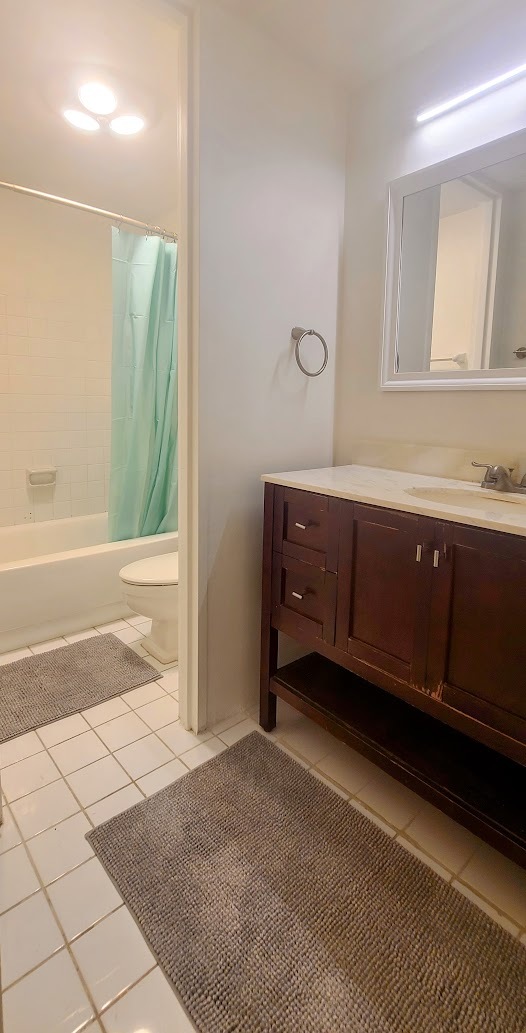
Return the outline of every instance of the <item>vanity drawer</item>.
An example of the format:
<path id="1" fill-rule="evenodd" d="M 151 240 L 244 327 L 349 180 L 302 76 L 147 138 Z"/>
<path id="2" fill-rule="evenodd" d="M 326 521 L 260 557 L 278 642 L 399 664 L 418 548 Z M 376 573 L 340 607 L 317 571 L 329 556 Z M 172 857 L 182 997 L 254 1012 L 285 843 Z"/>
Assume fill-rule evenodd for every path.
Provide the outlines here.
<path id="1" fill-rule="evenodd" d="M 324 569 L 337 571 L 337 556 L 339 500 L 309 492 L 288 488 L 277 488 L 275 494 L 274 517 L 274 550 Z"/>
<path id="2" fill-rule="evenodd" d="M 336 575 L 321 568 L 298 559 L 275 553 L 273 563 L 273 595 L 272 602 L 273 624 L 285 633 L 292 635 L 300 633 L 302 638 L 314 643 L 318 638 L 333 645 L 335 634 L 336 597 Z"/>

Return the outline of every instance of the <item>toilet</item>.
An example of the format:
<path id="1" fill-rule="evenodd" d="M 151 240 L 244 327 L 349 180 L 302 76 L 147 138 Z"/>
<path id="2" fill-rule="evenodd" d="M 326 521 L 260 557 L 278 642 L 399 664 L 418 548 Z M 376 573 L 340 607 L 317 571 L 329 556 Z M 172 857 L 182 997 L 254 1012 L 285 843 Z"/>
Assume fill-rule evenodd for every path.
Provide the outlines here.
<path id="1" fill-rule="evenodd" d="M 151 633 L 143 641 L 144 648 L 161 663 L 166 664 L 178 659 L 178 552 L 171 552 L 142 559 L 125 566 L 120 570 L 119 574 L 123 587 L 125 601 L 131 610 L 152 619 Z"/>

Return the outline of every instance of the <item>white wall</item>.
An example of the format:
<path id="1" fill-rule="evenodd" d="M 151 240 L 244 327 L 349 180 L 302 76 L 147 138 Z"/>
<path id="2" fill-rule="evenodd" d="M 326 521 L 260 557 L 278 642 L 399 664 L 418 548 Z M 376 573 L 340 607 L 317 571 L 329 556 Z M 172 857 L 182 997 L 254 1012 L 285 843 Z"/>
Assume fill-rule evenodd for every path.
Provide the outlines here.
<path id="1" fill-rule="evenodd" d="M 525 4 L 507 2 L 491 15 L 482 13 L 474 26 L 437 48 L 424 54 L 354 100 L 351 114 L 348 158 L 344 274 L 344 319 L 338 354 L 335 435 L 335 462 L 346 463 L 352 456 L 353 442 L 359 438 L 381 438 L 465 447 L 490 445 L 503 450 L 526 450 L 525 396 L 523 392 L 381 392 L 378 388 L 383 306 L 387 184 L 393 179 L 526 126 L 526 80 L 522 80 L 429 124 L 417 125 L 414 117 L 421 109 L 524 61 L 523 43 L 526 26 Z"/>
<path id="2" fill-rule="evenodd" d="M 332 462 L 333 404 L 338 304 L 339 251 L 342 227 L 346 125 L 341 97 L 327 88 L 320 74 L 300 65 L 247 24 L 210 3 L 201 12 L 200 75 L 200 358 L 199 441 L 202 527 L 200 542 L 203 622 L 207 610 L 208 712 L 212 723 L 241 705 L 255 702 L 258 689 L 261 543 L 263 490 L 259 478 L 266 471 L 326 465 Z M 302 376 L 294 362 L 289 332 L 297 323 L 320 330 L 327 337 L 331 358 L 326 374 L 312 381 Z"/>
<path id="3" fill-rule="evenodd" d="M 103 512 L 107 507 L 107 481 L 110 428 L 110 376 L 112 320 L 111 269 L 111 226 L 104 220 L 0 189 L 0 526 Z M 44 466 L 57 467 L 56 488 L 29 488 L 25 470 Z"/>

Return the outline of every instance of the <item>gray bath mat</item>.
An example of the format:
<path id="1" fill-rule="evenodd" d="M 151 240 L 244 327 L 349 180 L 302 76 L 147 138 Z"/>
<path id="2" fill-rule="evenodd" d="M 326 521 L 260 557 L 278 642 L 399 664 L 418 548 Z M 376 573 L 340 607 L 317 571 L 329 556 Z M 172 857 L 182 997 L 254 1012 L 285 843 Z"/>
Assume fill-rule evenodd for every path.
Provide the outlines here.
<path id="1" fill-rule="evenodd" d="M 466 899 L 257 731 L 231 748 L 148 799 L 94 829 L 87 837 L 143 930 L 149 944 L 201 1033 L 489 1033 L 524 1033 L 526 1018 L 526 950 Z"/>
<path id="2" fill-rule="evenodd" d="M 0 742 L 4 742 L 23 733 L 88 708 L 159 677 L 157 671 L 111 633 L 89 638 L 54 650 L 29 657 L 0 667 Z"/>

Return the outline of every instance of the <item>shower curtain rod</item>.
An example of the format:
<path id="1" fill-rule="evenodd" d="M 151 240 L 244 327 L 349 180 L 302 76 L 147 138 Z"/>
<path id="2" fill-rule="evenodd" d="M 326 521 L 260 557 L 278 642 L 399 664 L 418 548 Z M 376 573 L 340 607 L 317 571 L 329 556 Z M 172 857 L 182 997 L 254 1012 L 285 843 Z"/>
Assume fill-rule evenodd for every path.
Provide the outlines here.
<path id="1" fill-rule="evenodd" d="M 0 181 L 0 188 L 5 188 L 29 196 L 46 200 L 112 220 L 118 226 L 129 226 L 144 230 L 151 235 L 157 235 L 167 240 L 175 242 L 178 240 L 177 234 L 165 230 L 161 227 L 153 225 L 125 216 L 120 215 L 79 202 L 15 184 Z"/>

